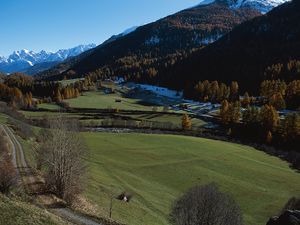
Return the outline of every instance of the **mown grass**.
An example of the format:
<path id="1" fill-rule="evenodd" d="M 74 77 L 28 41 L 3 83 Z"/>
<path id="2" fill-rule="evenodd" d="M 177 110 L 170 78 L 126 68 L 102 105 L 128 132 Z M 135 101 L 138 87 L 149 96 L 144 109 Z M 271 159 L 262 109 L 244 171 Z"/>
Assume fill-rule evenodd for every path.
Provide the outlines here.
<path id="1" fill-rule="evenodd" d="M 133 115 L 132 118 L 136 119 L 149 121 L 156 122 L 161 122 L 163 123 L 170 122 L 179 127 L 181 127 L 182 121 L 182 114 L 160 114 L 154 113 L 152 114 L 147 114 Z M 202 126 L 206 124 L 207 123 L 202 120 L 197 118 L 193 118 L 192 120 L 192 124 L 194 127 L 198 127 Z"/>
<path id="2" fill-rule="evenodd" d="M 76 83 L 78 81 L 82 80 L 82 78 L 75 78 L 77 79 L 73 79 L 58 81 L 64 86 L 65 86 Z"/>
<path id="3" fill-rule="evenodd" d="M 139 99 L 134 99 L 122 97 L 120 94 L 106 94 L 100 91 L 96 91 L 92 92 L 86 92 L 81 96 L 77 98 L 65 100 L 65 102 L 69 103 L 71 107 L 80 108 L 89 108 L 104 109 L 111 108 L 123 110 L 135 110 L 148 111 L 152 111 L 153 107 L 154 106 L 145 105 L 141 104 Z M 157 110 L 162 110 L 162 107 L 157 107 Z M 121 102 L 116 102 L 116 100 L 121 100 Z"/>
<path id="4" fill-rule="evenodd" d="M 28 118 L 30 117 L 37 118 L 41 118 L 46 116 L 47 117 L 55 117 L 61 115 L 68 117 L 79 117 L 79 115 L 75 113 L 71 113 L 57 112 L 38 111 L 29 111 L 22 110 L 18 111 L 20 112 Z"/>
<path id="5" fill-rule="evenodd" d="M 39 104 L 38 107 L 40 109 L 57 110 L 59 110 L 62 108 L 58 105 L 53 103 L 42 103 L 44 104 Z"/>
<path id="6" fill-rule="evenodd" d="M 0 123 L 5 124 L 7 121 L 8 120 L 8 116 L 2 113 L 0 113 Z"/>
<path id="7" fill-rule="evenodd" d="M 118 119 L 133 120 L 164 123 L 171 123 L 176 127 L 181 128 L 182 118 L 182 114 L 179 113 L 175 114 L 162 113 L 152 112 L 148 112 L 136 114 L 124 113 L 122 111 L 113 114 L 120 117 Z M 97 113 L 92 113 L 88 114 L 82 113 L 68 113 L 50 112 L 28 111 L 19 111 L 23 114 L 28 118 L 39 119 L 43 119 L 45 116 L 50 118 L 61 115 L 70 118 L 79 119 L 83 125 L 88 125 L 92 123 L 94 124 L 101 125 L 101 121 L 111 118 L 111 115 L 107 114 L 101 116 L 101 119 L 95 119 L 100 115 Z M 193 128 L 198 128 L 205 125 L 207 123 L 203 120 L 196 118 L 192 118 L 192 124 Z"/>
<path id="8" fill-rule="evenodd" d="M 34 206 L 14 199 L 10 199 L 0 194 L 0 225 L 37 225 L 59 225 L 66 224 L 56 217 L 48 213 L 44 210 L 38 208 Z"/>
<path id="9" fill-rule="evenodd" d="M 119 193 L 126 191 L 133 193 L 134 197 L 129 204 L 115 201 L 112 218 L 131 225 L 151 225 L 155 224 L 168 225 L 168 217 L 173 201 L 192 186 L 216 182 L 224 192 L 231 194 L 241 207 L 246 225 L 265 224 L 269 217 L 277 213 L 289 198 L 300 193 L 300 175 L 288 167 L 286 162 L 246 146 L 224 142 L 191 137 L 164 135 L 127 134 L 91 133 L 84 133 L 83 135 L 90 150 L 89 156 L 87 160 L 90 174 L 85 195 L 92 201 L 107 210 L 108 202 L 107 192 Z"/>

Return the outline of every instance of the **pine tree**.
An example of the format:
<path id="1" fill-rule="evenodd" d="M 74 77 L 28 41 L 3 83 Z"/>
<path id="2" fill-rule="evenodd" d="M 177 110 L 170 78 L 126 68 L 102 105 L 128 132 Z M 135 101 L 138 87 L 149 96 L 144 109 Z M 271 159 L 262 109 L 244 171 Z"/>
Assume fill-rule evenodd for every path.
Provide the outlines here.
<path id="1" fill-rule="evenodd" d="M 182 129 L 185 130 L 190 130 L 192 126 L 191 118 L 186 114 L 183 114 L 182 121 Z"/>
<path id="2" fill-rule="evenodd" d="M 75 90 L 75 96 L 76 98 L 80 96 L 80 93 L 77 87 Z"/>
<path id="3" fill-rule="evenodd" d="M 286 104 L 284 99 L 281 93 L 276 93 L 278 94 L 274 94 L 270 99 L 269 104 L 273 106 L 278 110 L 281 110 L 286 108 Z"/>
<path id="4" fill-rule="evenodd" d="M 227 100 L 223 100 L 221 104 L 220 111 L 220 117 L 223 124 L 228 124 L 230 120 L 228 113 L 229 113 L 229 104 Z"/>
<path id="5" fill-rule="evenodd" d="M 260 114 L 259 109 L 253 106 L 254 107 L 248 107 L 243 113 L 243 121 L 248 125 L 257 125 L 260 121 Z"/>
<path id="6" fill-rule="evenodd" d="M 261 123 L 264 129 L 265 128 L 267 130 L 271 131 L 271 132 L 275 130 L 279 124 L 279 115 L 277 111 L 273 106 L 269 105 L 265 105 L 261 108 L 260 115 Z"/>
<path id="7" fill-rule="evenodd" d="M 283 121 L 282 129 L 283 131 L 283 136 L 286 142 L 287 141 L 292 141 L 300 138 L 300 116 L 296 113 L 291 113 L 293 114 L 288 114 Z"/>
<path id="8" fill-rule="evenodd" d="M 234 81 L 231 83 L 230 90 L 230 97 L 231 101 L 235 101 L 239 99 L 239 87 L 238 82 Z"/>
<path id="9" fill-rule="evenodd" d="M 251 101 L 250 97 L 247 91 L 244 95 L 243 99 L 241 103 L 242 103 L 243 107 L 248 107 L 250 105 Z"/>
<path id="10" fill-rule="evenodd" d="M 241 106 L 239 101 L 237 101 L 235 102 L 230 104 L 229 109 L 229 113 L 230 121 L 235 123 L 239 122 L 241 115 Z"/>
<path id="11" fill-rule="evenodd" d="M 266 143 L 271 144 L 273 139 L 273 136 L 271 131 L 268 131 L 267 134 L 266 139 Z"/>
<path id="12" fill-rule="evenodd" d="M 62 96 L 59 89 L 57 89 L 55 93 L 55 101 L 59 103 L 62 101 Z"/>

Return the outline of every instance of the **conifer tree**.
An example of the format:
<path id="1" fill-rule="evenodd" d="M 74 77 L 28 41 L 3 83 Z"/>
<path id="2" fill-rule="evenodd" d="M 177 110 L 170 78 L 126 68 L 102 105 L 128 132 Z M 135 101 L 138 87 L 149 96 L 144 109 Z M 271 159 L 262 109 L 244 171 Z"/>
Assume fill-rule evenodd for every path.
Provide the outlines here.
<path id="1" fill-rule="evenodd" d="M 262 127 L 271 132 L 275 130 L 279 124 L 279 115 L 277 111 L 273 106 L 269 105 L 265 105 L 261 108 L 260 115 L 260 116 Z"/>
<path id="2" fill-rule="evenodd" d="M 182 129 L 185 130 L 190 130 L 192 126 L 191 118 L 186 114 L 183 114 L 182 121 Z"/>
<path id="3" fill-rule="evenodd" d="M 227 100 L 223 100 L 221 104 L 220 112 L 220 116 L 222 123 L 227 124 L 228 124 L 230 120 L 229 115 L 229 102 Z"/>
<path id="4" fill-rule="evenodd" d="M 62 101 L 62 97 L 59 89 L 57 89 L 55 93 L 55 101 L 59 103 Z"/>
<path id="5" fill-rule="evenodd" d="M 241 103 L 242 103 L 243 107 L 248 107 L 250 105 L 251 101 L 250 97 L 247 91 L 244 95 L 243 99 Z"/>
<path id="6" fill-rule="evenodd" d="M 269 144 L 271 144 L 273 139 L 273 136 L 271 131 L 268 131 L 267 134 L 266 138 L 266 142 Z"/>

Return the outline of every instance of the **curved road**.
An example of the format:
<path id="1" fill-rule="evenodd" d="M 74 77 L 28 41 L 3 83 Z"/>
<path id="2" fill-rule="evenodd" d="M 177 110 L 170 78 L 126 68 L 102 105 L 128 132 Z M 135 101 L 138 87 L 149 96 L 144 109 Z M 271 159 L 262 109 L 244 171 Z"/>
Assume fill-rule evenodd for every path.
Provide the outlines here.
<path id="1" fill-rule="evenodd" d="M 17 172 L 18 180 L 19 184 L 23 183 L 31 191 L 35 191 L 35 185 L 39 185 L 40 181 L 33 173 L 31 168 L 27 164 L 25 158 L 23 149 L 21 145 L 10 128 L 5 125 L 0 125 L 0 130 L 3 130 L 8 139 L 10 145 L 12 150 L 12 160 Z M 68 208 L 55 208 L 53 209 L 47 211 L 49 211 L 65 220 L 74 224 L 81 225 L 104 225 L 93 220 L 89 218 L 76 213 Z M 37 205 L 41 208 L 41 203 Z M 24 180 L 27 179 L 27 182 Z"/>

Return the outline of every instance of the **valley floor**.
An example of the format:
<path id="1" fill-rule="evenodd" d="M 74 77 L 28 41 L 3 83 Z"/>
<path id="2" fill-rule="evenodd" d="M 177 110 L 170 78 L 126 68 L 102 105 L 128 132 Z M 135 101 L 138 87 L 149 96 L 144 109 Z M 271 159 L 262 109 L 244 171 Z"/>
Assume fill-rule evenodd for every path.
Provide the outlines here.
<path id="1" fill-rule="evenodd" d="M 186 136 L 154 134 L 122 133 L 90 132 L 83 132 L 82 134 L 90 152 L 86 158 L 89 174 L 85 196 L 95 207 L 95 216 L 107 217 L 110 197 L 126 192 L 133 193 L 133 198 L 128 204 L 114 199 L 112 218 L 119 222 L 131 225 L 169 225 L 168 218 L 174 200 L 180 196 L 191 187 L 214 182 L 218 184 L 222 190 L 231 194 L 241 207 L 246 225 L 265 224 L 269 217 L 277 214 L 290 197 L 300 195 L 300 184 L 299 173 L 291 169 L 288 163 L 247 146 L 226 142 Z M 84 126 L 93 123 L 97 127 L 101 127 L 102 121 L 114 119 L 144 121 L 164 124 L 170 122 L 175 129 L 181 129 L 182 115 L 183 111 L 179 107 L 182 99 L 165 96 L 157 96 L 147 91 L 141 91 L 135 98 L 123 95 L 124 90 L 120 86 L 118 92 L 106 94 L 102 91 L 87 92 L 78 98 L 66 100 L 76 111 L 62 113 L 66 117 L 79 119 Z M 209 124 L 194 115 L 216 111 L 219 109 L 211 104 L 204 104 L 190 102 L 188 112 L 192 118 L 193 129 L 199 129 Z M 21 111 L 28 118 L 40 120 L 46 115 L 50 117 L 59 115 L 60 106 L 53 104 L 43 104 L 38 106 L 46 111 Z M 29 165 L 35 166 L 31 141 L 19 138 L 24 150 L 26 159 Z M 121 111 L 106 114 L 100 110 L 117 108 Z M 7 123 L 7 116 L 0 114 L 0 123 Z M 162 106 L 171 104 L 175 106 L 165 112 Z M 40 128 L 34 126 L 33 130 L 36 135 Z M 89 108 L 95 108 L 94 112 L 89 112 Z M 145 103 L 145 99 L 152 100 Z"/>

